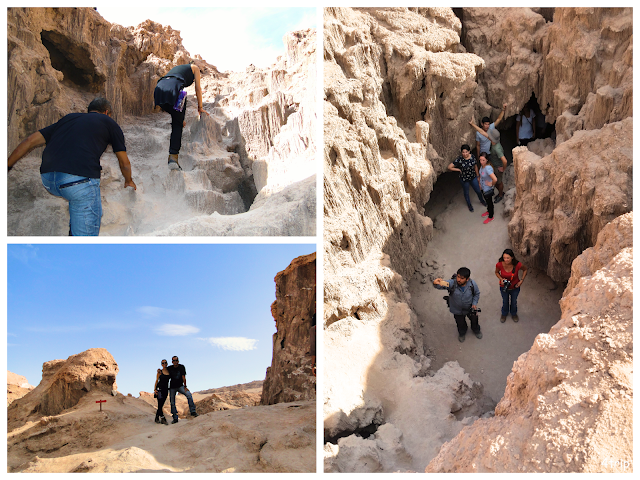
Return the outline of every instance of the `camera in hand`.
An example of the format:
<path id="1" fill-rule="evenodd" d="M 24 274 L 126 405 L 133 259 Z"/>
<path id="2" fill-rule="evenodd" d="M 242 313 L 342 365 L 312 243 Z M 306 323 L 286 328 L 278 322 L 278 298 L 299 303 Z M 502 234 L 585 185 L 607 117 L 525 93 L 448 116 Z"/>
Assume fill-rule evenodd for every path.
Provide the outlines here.
<path id="1" fill-rule="evenodd" d="M 511 281 L 506 279 L 503 279 L 503 281 L 502 288 L 506 290 L 507 289 L 508 289 L 511 284 Z"/>

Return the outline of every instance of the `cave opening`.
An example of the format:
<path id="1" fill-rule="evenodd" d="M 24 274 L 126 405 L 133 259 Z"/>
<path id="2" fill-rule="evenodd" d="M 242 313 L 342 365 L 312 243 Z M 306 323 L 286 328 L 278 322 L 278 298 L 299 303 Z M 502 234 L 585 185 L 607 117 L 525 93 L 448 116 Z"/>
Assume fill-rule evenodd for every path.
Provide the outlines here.
<path id="1" fill-rule="evenodd" d="M 71 86 L 95 93 L 101 90 L 107 79 L 96 71 L 96 67 L 92 60 L 89 52 L 81 46 L 72 42 L 69 38 L 55 31 L 42 30 L 41 35 L 41 41 L 49 53 L 51 64 L 53 68 L 63 73 L 64 78 L 62 83 L 68 82 L 72 84 Z"/>
<path id="2" fill-rule="evenodd" d="M 324 437 L 324 442 L 333 444 L 337 445 L 340 438 L 345 438 L 349 436 L 354 434 L 364 439 L 368 438 L 375 433 L 381 425 L 376 423 L 372 423 L 366 426 L 355 429 L 351 429 L 340 432 L 333 436 L 329 436 L 325 430 Z"/>

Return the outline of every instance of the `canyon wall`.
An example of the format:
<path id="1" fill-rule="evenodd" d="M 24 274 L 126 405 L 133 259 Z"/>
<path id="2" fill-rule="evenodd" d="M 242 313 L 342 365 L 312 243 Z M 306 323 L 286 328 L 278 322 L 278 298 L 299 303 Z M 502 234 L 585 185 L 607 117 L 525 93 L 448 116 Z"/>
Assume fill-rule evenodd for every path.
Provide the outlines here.
<path id="1" fill-rule="evenodd" d="M 276 299 L 271 306 L 272 315 L 276 324 L 276 332 L 273 336 L 273 353 L 271 366 L 267 368 L 266 377 L 263 384 L 260 404 L 264 405 L 305 400 L 314 400 L 316 396 L 316 378 L 312 371 L 314 364 L 310 351 L 311 346 L 310 331 L 316 315 L 316 253 L 295 258 L 288 267 L 276 275 Z"/>
<path id="2" fill-rule="evenodd" d="M 515 200 L 509 232 L 514 249 L 526 264 L 545 270 L 555 279 L 566 280 L 574 258 L 593 245 L 605 225 L 621 226 L 614 220 L 631 209 L 631 95 L 631 15 L 629 9 L 514 9 L 476 8 L 455 9 L 462 22 L 448 8 L 329 8 L 325 10 L 324 121 L 324 347 L 325 363 L 324 392 L 325 472 L 422 470 L 449 438 L 481 416 L 492 415 L 479 386 L 453 361 L 436 373 L 431 370 L 405 283 L 432 235 L 432 220 L 422 215 L 436 179 L 465 143 L 476 145 L 468 121 L 488 114 L 495 120 L 504 101 L 508 103 L 503 130 L 514 131 L 514 115 L 535 95 L 548 123 L 555 122 L 556 136 L 514 150 L 516 188 L 510 195 Z M 559 444 L 549 450 L 566 464 L 585 470 L 583 457 Z M 519 471 L 523 454 L 492 467 L 486 471 Z M 604 327 L 609 320 L 594 303 L 592 321 Z M 620 305 L 621 318 L 630 320 L 631 306 L 626 299 Z M 622 355 L 627 348 L 629 328 L 623 327 L 625 343 L 612 347 Z M 584 291 L 600 288 L 587 276 Z M 628 252 L 622 261 L 621 273 L 628 274 Z M 432 469 L 446 471 L 449 457 Z M 517 428 L 504 421 L 506 432 Z M 459 457 L 457 465 L 464 465 L 467 457 Z M 482 471 L 485 467 L 455 467 Z"/>

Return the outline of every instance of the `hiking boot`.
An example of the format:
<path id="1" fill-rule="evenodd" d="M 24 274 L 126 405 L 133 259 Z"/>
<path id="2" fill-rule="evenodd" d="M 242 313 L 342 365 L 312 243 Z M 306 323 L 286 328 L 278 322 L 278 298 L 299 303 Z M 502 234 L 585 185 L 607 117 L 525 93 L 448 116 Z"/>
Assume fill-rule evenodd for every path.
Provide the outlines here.
<path id="1" fill-rule="evenodd" d="M 157 415 L 155 418 L 155 423 L 160 423 L 160 421 Z"/>
<path id="2" fill-rule="evenodd" d="M 465 340 L 465 335 L 461 335 L 463 336 L 459 336 L 458 339 L 460 343 L 464 342 Z"/>
<path id="3" fill-rule="evenodd" d="M 476 337 L 476 338 L 481 339 L 482 339 L 483 336 L 481 332 L 474 332 L 474 333 Z"/>
<path id="4" fill-rule="evenodd" d="M 503 200 L 504 196 L 504 193 L 503 195 L 499 195 L 495 197 L 494 202 L 494 203 L 498 203 Z"/>
<path id="5" fill-rule="evenodd" d="M 485 217 L 489 215 L 489 212 L 485 212 L 480 216 Z"/>
<path id="6" fill-rule="evenodd" d="M 178 423 L 178 419 L 173 419 L 173 422 L 172 420 L 171 424 L 175 424 Z"/>
<path id="7" fill-rule="evenodd" d="M 505 322 L 507 317 L 505 316 L 507 315 L 501 315 L 500 320 L 501 323 L 504 323 Z"/>
<path id="8" fill-rule="evenodd" d="M 474 208 L 470 205 L 468 205 L 468 208 L 470 212 L 474 212 Z"/>
<path id="9" fill-rule="evenodd" d="M 168 425 L 168 423 L 165 417 L 163 417 L 165 416 L 161 417 L 160 422 L 161 424 Z"/>
<path id="10" fill-rule="evenodd" d="M 198 413 L 196 412 L 194 412 L 190 414 L 192 415 L 190 416 L 194 417 L 198 417 Z"/>
<path id="11" fill-rule="evenodd" d="M 178 163 L 178 154 L 170 154 L 168 158 L 168 166 L 170 170 L 182 170 Z"/>
<path id="12" fill-rule="evenodd" d="M 486 219 L 483 222 L 483 224 L 487 224 L 494 220 L 494 218 L 490 217 Z"/>
<path id="13" fill-rule="evenodd" d="M 519 320 L 519 319 L 518 315 L 512 315 L 512 318 L 514 322 L 518 322 Z"/>

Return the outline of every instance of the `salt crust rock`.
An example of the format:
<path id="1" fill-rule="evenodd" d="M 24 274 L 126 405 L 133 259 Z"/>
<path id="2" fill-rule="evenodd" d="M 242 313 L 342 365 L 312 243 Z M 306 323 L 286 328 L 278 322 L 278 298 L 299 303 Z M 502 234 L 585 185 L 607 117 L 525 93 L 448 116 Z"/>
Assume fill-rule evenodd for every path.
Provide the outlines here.
<path id="1" fill-rule="evenodd" d="M 608 124 L 598 130 L 576 132 L 571 139 L 558 146 L 551 154 L 541 158 L 523 146 L 513 149 L 517 193 L 513 217 L 509 224 L 509 235 L 514 249 L 527 265 L 545 270 L 550 277 L 557 281 L 566 281 L 570 275 L 571 262 L 584 250 L 594 245 L 598 234 L 604 226 L 618 216 L 632 210 L 632 174 L 633 154 L 632 147 L 633 121 L 631 117 L 619 122 Z"/>
<path id="2" fill-rule="evenodd" d="M 9 68 L 10 101 L 9 112 L 8 151 L 12 150 L 22 138 L 72 112 L 85 110 L 90 100 L 97 94 L 105 96 L 113 103 L 114 117 L 123 128 L 137 192 L 123 190 L 119 166 L 109 147 L 102 159 L 101 193 L 104 212 L 101 231 L 102 235 L 125 235 L 172 234 L 174 224 L 202 217 L 207 235 L 239 235 L 246 228 L 253 235 L 312 235 L 315 231 L 315 191 L 272 204 L 283 206 L 282 212 L 261 212 L 272 219 L 268 225 L 256 225 L 252 218 L 234 219 L 233 224 L 252 223 L 241 228 L 230 228 L 227 221 L 210 229 L 210 214 L 235 215 L 251 209 L 259 191 L 261 202 L 289 187 L 300 188 L 300 181 L 315 176 L 315 31 L 307 30 L 285 35 L 287 53 L 268 68 L 237 74 L 224 74 L 197 56 L 193 57 L 183 48 L 179 32 L 148 20 L 128 29 L 105 21 L 94 9 L 13 8 L 8 10 Z M 17 164 L 9 178 L 8 229 L 11 235 L 67 235 L 68 215 L 65 201 L 50 195 L 41 187 L 38 170 L 41 148 Z M 211 115 L 198 118 L 195 111 L 195 86 L 188 87 L 187 114 L 180 159 L 184 172 L 171 172 L 166 168 L 170 123 L 165 113 L 151 114 L 153 90 L 158 79 L 175 64 L 187 63 L 191 58 L 202 71 L 203 105 Z M 303 218 L 291 219 L 292 212 Z M 296 219 L 300 226 L 291 228 Z"/>
<path id="3" fill-rule="evenodd" d="M 316 314 L 316 253 L 295 258 L 285 270 L 278 273 L 275 278 L 276 286 L 276 299 L 271 306 L 271 312 L 276 324 L 276 332 L 273 336 L 273 353 L 271 366 L 267 368 L 260 403 L 264 405 L 295 401 L 315 399 L 316 389 L 316 378 L 312 373 L 313 361 L 309 354 L 310 344 L 310 330 Z"/>
<path id="4" fill-rule="evenodd" d="M 632 420 L 633 322 L 632 315 L 633 293 L 633 258 L 632 235 L 633 212 L 617 218 L 602 229 L 595 247 L 588 249 L 576 259 L 572 276 L 561 300 L 562 318 L 548 333 L 538 335 L 530 351 L 523 354 L 514 364 L 503 398 L 496 408 L 494 418 L 478 420 L 445 445 L 427 467 L 426 472 L 623 472 L 620 460 L 632 460 Z"/>
<path id="5" fill-rule="evenodd" d="M 115 382 L 118 371 L 118 366 L 109 352 L 102 348 L 96 348 L 71 356 L 65 360 L 55 360 L 43 363 L 43 378 L 36 388 L 23 397 L 13 402 L 8 411 L 9 424 L 13 426 L 23 423 L 32 415 L 56 415 L 62 411 L 76 405 L 83 396 L 92 391 L 98 391 L 110 394 L 117 389 Z"/>

